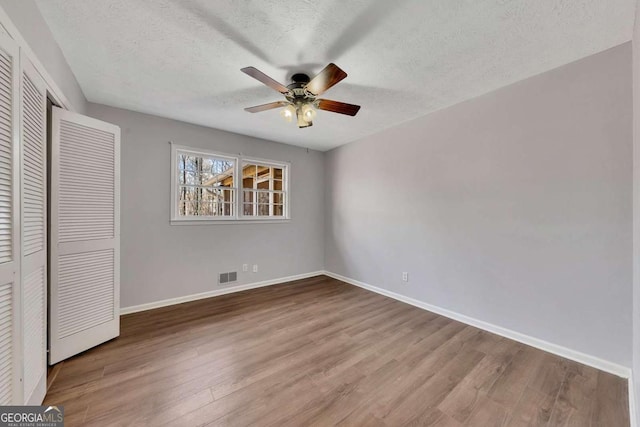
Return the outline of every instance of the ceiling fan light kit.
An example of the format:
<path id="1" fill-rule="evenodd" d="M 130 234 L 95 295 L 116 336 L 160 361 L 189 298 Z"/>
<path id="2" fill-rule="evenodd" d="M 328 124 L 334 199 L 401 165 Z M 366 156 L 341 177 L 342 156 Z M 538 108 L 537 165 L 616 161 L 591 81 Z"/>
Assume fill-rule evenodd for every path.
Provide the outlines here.
<path id="1" fill-rule="evenodd" d="M 291 84 L 285 86 L 253 67 L 242 68 L 241 71 L 277 91 L 285 97 L 287 101 L 279 101 L 247 108 L 244 110 L 253 113 L 284 107 L 279 114 L 287 121 L 292 122 L 295 115 L 298 128 L 312 127 L 317 109 L 354 116 L 359 112 L 360 106 L 341 102 L 317 98 L 323 93 L 345 78 L 348 74 L 331 62 L 317 75 L 311 80 L 307 74 L 299 73 L 293 75 Z"/>
<path id="2" fill-rule="evenodd" d="M 293 118 L 297 114 L 296 110 L 294 106 L 290 104 L 281 110 L 280 115 L 288 122 L 292 122 Z"/>

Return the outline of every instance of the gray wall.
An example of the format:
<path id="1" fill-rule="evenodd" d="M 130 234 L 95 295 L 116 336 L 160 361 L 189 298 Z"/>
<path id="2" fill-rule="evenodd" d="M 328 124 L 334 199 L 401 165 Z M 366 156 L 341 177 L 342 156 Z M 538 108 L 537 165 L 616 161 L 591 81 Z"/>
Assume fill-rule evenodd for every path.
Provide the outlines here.
<path id="1" fill-rule="evenodd" d="M 323 153 L 184 123 L 177 121 L 89 103 L 88 115 L 120 126 L 122 131 L 121 206 L 121 306 L 125 307 L 217 289 L 217 273 L 235 270 L 239 272 L 239 284 L 250 283 L 316 271 L 323 269 Z M 170 225 L 170 148 L 168 141 L 190 146 L 291 162 L 291 222 L 271 224 Z M 259 264 L 259 273 L 241 273 L 242 263 Z"/>
<path id="2" fill-rule="evenodd" d="M 632 42 L 633 50 L 633 163 L 633 180 L 634 184 L 633 197 L 633 220 L 634 224 L 633 237 L 633 340 L 633 371 L 637 414 L 636 425 L 640 427 L 640 6 L 636 11 L 634 34 Z"/>
<path id="3" fill-rule="evenodd" d="M 76 110 L 82 113 L 86 110 L 86 99 L 62 52 L 42 16 L 34 0 L 0 0 L 0 6 L 9 16 L 11 20 L 37 57 Z"/>
<path id="4" fill-rule="evenodd" d="M 626 44 L 330 151 L 326 158 L 326 230 L 325 257 L 327 270 L 525 334 L 630 367 L 632 323 L 632 148 L 631 43 Z M 401 271 L 409 272 L 409 284 L 401 283 Z"/>

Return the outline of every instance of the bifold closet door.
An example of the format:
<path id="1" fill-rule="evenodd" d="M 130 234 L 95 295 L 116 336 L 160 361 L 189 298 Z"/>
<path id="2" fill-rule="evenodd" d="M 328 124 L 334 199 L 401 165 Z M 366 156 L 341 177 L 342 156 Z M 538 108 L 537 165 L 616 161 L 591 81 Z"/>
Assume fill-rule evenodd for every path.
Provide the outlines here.
<path id="1" fill-rule="evenodd" d="M 22 58 L 20 109 L 21 113 L 21 200 L 22 235 L 21 246 L 22 258 L 21 263 L 22 301 L 23 351 L 24 403 L 31 405 L 40 405 L 46 393 L 47 363 L 46 359 L 47 339 L 46 331 L 47 303 L 47 281 L 46 206 L 47 189 L 46 144 L 46 85 L 27 58 Z"/>
<path id="2" fill-rule="evenodd" d="M 18 103 L 19 95 L 19 87 L 18 48 L 10 38 L 0 34 L 0 405 L 23 404 L 22 381 L 22 358 L 21 295 L 19 267 L 20 256 L 19 187 L 19 129 L 18 125 L 19 109 Z"/>
<path id="3" fill-rule="evenodd" d="M 54 107 L 52 113 L 52 122 L 50 224 L 50 342 L 49 363 L 53 364 L 115 337 L 119 335 L 119 251 L 120 229 L 119 215 L 120 179 L 120 129 L 114 125 Z"/>

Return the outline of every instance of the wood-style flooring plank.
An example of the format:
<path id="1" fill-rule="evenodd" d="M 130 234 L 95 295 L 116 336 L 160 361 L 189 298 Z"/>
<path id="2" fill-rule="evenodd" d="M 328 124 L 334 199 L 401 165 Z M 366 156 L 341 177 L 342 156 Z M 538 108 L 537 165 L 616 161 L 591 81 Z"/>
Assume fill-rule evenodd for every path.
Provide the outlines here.
<path id="1" fill-rule="evenodd" d="M 622 381 L 616 376 L 600 371 L 597 376 L 596 396 L 593 405 L 593 409 L 591 421 L 593 426 L 629 426 L 628 390 L 626 381 Z"/>
<path id="2" fill-rule="evenodd" d="M 559 426 L 628 427 L 627 381 L 487 332 L 323 276 L 313 278 L 122 316 L 120 337 L 65 361 L 56 367 L 44 404 L 64 405 L 66 426 L 284 426 L 431 426 L 450 427 L 473 426 Z"/>
<path id="3" fill-rule="evenodd" d="M 532 388 L 526 387 L 518 403 L 511 413 L 509 425 L 514 427 L 535 426 L 543 426 L 548 425 L 554 405 L 556 397 L 542 392 Z M 591 414 L 587 410 L 587 417 Z M 588 423 L 583 425 L 588 426 Z"/>
<path id="4" fill-rule="evenodd" d="M 453 418 L 462 423 L 466 422 L 475 408 L 482 403 L 484 398 L 495 382 L 503 373 L 513 357 L 510 351 L 498 356 L 494 355 L 486 355 L 484 359 L 467 375 L 463 379 L 439 405 L 439 409 Z"/>
<path id="5" fill-rule="evenodd" d="M 570 369 L 558 395 L 551 415 L 550 426 L 558 426 L 575 427 L 589 425 L 591 421 L 591 408 L 593 407 L 597 385 L 598 370 L 584 366 L 580 370 Z"/>

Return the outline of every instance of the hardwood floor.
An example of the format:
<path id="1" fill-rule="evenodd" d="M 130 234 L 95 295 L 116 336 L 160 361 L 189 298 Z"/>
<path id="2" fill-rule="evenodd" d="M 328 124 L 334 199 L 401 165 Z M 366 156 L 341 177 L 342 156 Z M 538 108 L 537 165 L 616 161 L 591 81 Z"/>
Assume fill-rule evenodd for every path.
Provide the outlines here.
<path id="1" fill-rule="evenodd" d="M 315 278 L 123 316 L 120 337 L 62 363 L 44 404 L 64 405 L 66 426 L 157 425 L 188 426 L 194 425 L 275 426 L 339 425 L 388 426 L 585 426 L 620 427 L 629 425 L 626 380 L 323 276 Z"/>

